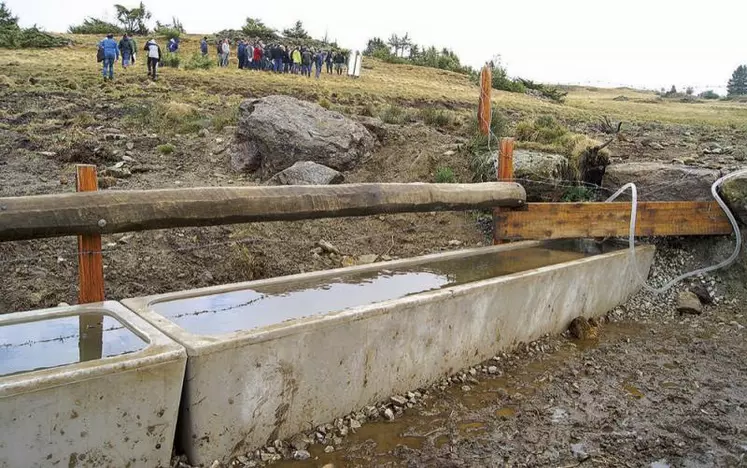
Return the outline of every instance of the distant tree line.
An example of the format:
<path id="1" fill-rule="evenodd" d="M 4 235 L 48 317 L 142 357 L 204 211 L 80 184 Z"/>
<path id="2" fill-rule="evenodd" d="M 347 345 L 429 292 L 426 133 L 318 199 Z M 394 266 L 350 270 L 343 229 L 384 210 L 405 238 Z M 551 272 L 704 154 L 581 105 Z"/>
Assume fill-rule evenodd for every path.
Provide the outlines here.
<path id="1" fill-rule="evenodd" d="M 363 53 L 364 55 L 371 56 L 390 63 L 409 64 L 447 70 L 468 75 L 472 71 L 471 67 L 462 65 L 459 57 L 455 52 L 447 48 L 438 49 L 434 46 L 427 47 L 417 45 L 406 33 L 403 37 L 393 33 L 386 42 L 378 36 L 370 39 Z"/>
<path id="2" fill-rule="evenodd" d="M 152 14 L 141 0 L 138 6 L 131 8 L 118 4 L 114 5 L 116 20 L 116 24 L 100 18 L 90 17 L 85 18 L 81 24 L 69 26 L 68 32 L 72 34 L 95 34 L 99 35 L 112 34 L 121 34 L 146 35 L 152 32 L 158 35 L 170 38 L 177 38 L 186 31 L 178 18 L 173 17 L 171 23 L 162 23 L 158 20 L 152 31 L 148 26 L 148 21 L 152 18 Z"/>

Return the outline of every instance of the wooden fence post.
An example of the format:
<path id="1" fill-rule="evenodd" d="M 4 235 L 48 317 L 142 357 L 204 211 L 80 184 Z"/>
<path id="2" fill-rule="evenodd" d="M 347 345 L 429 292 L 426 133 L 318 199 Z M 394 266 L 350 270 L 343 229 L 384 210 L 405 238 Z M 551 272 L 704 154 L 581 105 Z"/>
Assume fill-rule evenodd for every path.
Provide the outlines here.
<path id="1" fill-rule="evenodd" d="M 100 302 L 105 300 L 101 235 L 96 234 L 78 236 L 79 295 L 79 304 Z M 103 314 L 88 314 L 79 316 L 79 361 L 86 361 L 101 358 L 103 345 Z M 98 190 L 96 165 L 76 165 L 76 187 L 78 192 L 93 191 Z"/>
<path id="2" fill-rule="evenodd" d="M 502 138 L 500 141 L 500 149 L 498 157 L 497 178 L 498 181 L 509 182 L 513 180 L 514 174 L 513 155 L 515 142 L 514 138 Z M 496 208 L 493 213 L 494 229 L 494 244 L 501 244 L 507 242 L 498 236 L 499 229 L 496 223 L 496 217 L 502 209 Z"/>
<path id="3" fill-rule="evenodd" d="M 491 97 L 492 85 L 492 72 L 486 64 L 481 71 L 481 89 L 478 107 L 478 119 L 480 133 L 489 137 L 492 109 Z"/>

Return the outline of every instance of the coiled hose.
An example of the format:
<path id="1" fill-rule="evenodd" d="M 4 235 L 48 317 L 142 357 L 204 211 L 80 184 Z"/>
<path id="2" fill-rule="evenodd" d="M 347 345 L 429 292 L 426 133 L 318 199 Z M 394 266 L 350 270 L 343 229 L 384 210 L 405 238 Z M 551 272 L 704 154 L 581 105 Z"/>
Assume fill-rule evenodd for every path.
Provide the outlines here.
<path id="1" fill-rule="evenodd" d="M 718 193 L 718 188 L 727 180 L 743 175 L 747 175 L 747 169 L 731 173 L 717 180 L 711 187 L 711 193 L 731 223 L 736 239 L 736 246 L 732 255 L 725 260 L 715 265 L 695 270 L 681 275 L 673 279 L 660 288 L 655 288 L 647 284 L 646 280 L 641 274 L 638 268 L 634 268 L 637 276 L 644 289 L 657 294 L 663 294 L 675 285 L 685 279 L 717 270 L 729 266 L 735 262 L 740 253 L 742 241 L 741 233 L 736 219 L 727 205 Z M 635 183 L 628 183 L 621 188 L 605 202 L 612 202 L 630 188 L 632 201 L 631 216 L 629 235 L 629 248 L 633 265 L 637 265 L 636 261 L 635 246 L 635 238 L 637 211 L 637 189 Z"/>

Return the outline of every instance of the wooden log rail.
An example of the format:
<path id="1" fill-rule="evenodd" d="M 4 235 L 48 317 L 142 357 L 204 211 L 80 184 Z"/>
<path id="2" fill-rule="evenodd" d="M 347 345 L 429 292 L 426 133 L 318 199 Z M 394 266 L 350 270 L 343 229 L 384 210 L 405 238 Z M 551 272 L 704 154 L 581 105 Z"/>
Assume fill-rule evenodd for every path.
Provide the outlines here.
<path id="1" fill-rule="evenodd" d="M 77 235 L 103 234 L 182 227 L 220 225 L 253 222 L 276 221 L 375 215 L 377 214 L 490 209 L 498 207 L 522 207 L 527 198 L 523 187 L 515 183 L 492 182 L 477 184 L 428 184 L 420 183 L 356 184 L 328 186 L 231 187 L 195 188 L 137 191 L 110 191 L 71 193 L 22 197 L 0 198 L 0 242 Z"/>

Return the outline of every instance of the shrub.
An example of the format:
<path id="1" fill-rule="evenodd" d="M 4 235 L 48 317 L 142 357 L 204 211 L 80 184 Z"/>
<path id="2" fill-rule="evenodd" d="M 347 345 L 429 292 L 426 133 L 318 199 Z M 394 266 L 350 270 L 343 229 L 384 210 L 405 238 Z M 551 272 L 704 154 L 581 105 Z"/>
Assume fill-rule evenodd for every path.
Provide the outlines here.
<path id="1" fill-rule="evenodd" d="M 590 187 L 582 185 L 567 188 L 562 197 L 562 202 L 582 202 L 591 201 L 595 200 L 595 190 Z"/>
<path id="2" fill-rule="evenodd" d="M 711 90 L 707 90 L 697 95 L 701 98 L 704 99 L 713 100 L 718 99 L 721 97 L 715 91 Z"/>
<path id="3" fill-rule="evenodd" d="M 424 108 L 419 111 L 419 115 L 422 120 L 428 125 L 436 127 L 445 127 L 450 126 L 453 122 L 453 117 L 448 111 L 431 108 Z"/>
<path id="4" fill-rule="evenodd" d="M 390 105 L 385 108 L 380 117 L 383 122 L 391 124 L 404 124 L 406 120 L 407 116 L 406 111 L 402 107 L 395 105 Z"/>
<path id="5" fill-rule="evenodd" d="M 105 35 L 110 33 L 115 34 L 123 34 L 124 30 L 120 27 L 114 24 L 110 23 L 98 18 L 90 17 L 86 17 L 81 25 L 73 25 L 68 28 L 68 32 L 72 34 L 92 34 Z"/>
<path id="6" fill-rule="evenodd" d="M 223 130 L 227 126 L 235 125 L 238 120 L 239 110 L 238 106 L 233 105 L 229 105 L 221 110 L 218 114 L 214 115 L 211 122 L 214 129 L 219 132 Z"/>
<path id="7" fill-rule="evenodd" d="M 165 103 L 159 103 L 152 105 L 147 103 L 129 114 L 126 119 L 129 123 L 148 129 L 164 133 L 179 133 L 184 134 L 191 133 L 195 133 L 209 124 L 208 120 L 204 118 L 194 106 L 184 103 L 174 101 L 170 101 Z"/>
<path id="8" fill-rule="evenodd" d="M 435 183 L 456 183 L 456 177 L 452 169 L 448 167 L 440 167 L 436 170 L 435 179 Z"/>
<path id="9" fill-rule="evenodd" d="M 196 51 L 184 65 L 184 69 L 188 70 L 201 69 L 205 70 L 210 69 L 215 66 L 215 62 L 207 56 L 204 56 L 200 53 Z"/>
<path id="10" fill-rule="evenodd" d="M 465 149 L 468 154 L 470 170 L 471 170 L 473 181 L 478 182 L 496 181 L 495 159 L 498 150 L 500 138 L 508 135 L 508 120 L 496 106 L 492 108 L 490 132 L 490 136 L 483 135 L 479 132 L 477 115 L 473 114 L 471 122 L 472 135 L 465 146 Z"/>
<path id="11" fill-rule="evenodd" d="M 160 26 L 162 27 L 157 27 L 154 31 L 156 35 L 164 37 L 169 40 L 174 39 L 178 39 L 181 37 L 182 31 L 172 27 L 164 26 Z"/>
<path id="12" fill-rule="evenodd" d="M 178 53 L 174 53 L 166 52 L 163 57 L 162 62 L 163 66 L 174 68 L 178 68 L 181 64 L 181 58 Z"/>
<path id="13" fill-rule="evenodd" d="M 174 145 L 169 143 L 168 144 L 164 144 L 160 145 L 156 148 L 158 152 L 164 155 L 168 155 L 173 153 L 176 149 Z"/>
<path id="14" fill-rule="evenodd" d="M 318 100 L 318 105 L 328 110 L 332 107 L 332 106 L 331 102 L 327 99 L 326 98 L 322 98 Z"/>
<path id="15" fill-rule="evenodd" d="M 363 108 L 360 113 L 360 115 L 370 117 L 375 117 L 378 113 L 378 111 L 375 105 L 371 103 L 370 103 L 363 107 Z"/>

